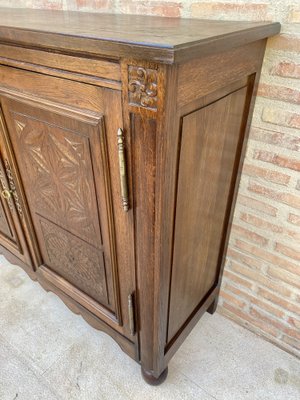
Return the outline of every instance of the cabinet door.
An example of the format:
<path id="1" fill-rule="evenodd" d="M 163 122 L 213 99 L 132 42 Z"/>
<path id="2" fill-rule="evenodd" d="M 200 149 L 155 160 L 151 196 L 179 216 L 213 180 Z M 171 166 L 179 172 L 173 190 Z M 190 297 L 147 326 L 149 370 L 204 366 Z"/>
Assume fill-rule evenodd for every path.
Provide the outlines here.
<path id="1" fill-rule="evenodd" d="M 6 140 L 6 127 L 1 108 L 0 110 L 0 190 L 1 194 L 0 201 L 0 245 L 2 246 L 32 268 L 32 262 L 26 238 L 26 229 L 24 208 L 21 199 L 21 192 L 17 182 L 15 172 L 9 154 L 8 146 Z"/>
<path id="2" fill-rule="evenodd" d="M 130 273 L 121 286 L 118 272 L 118 255 L 116 239 L 116 231 L 114 205 L 120 213 L 121 198 L 115 199 L 112 193 L 111 169 L 115 173 L 116 164 L 110 169 L 105 118 L 102 113 L 76 109 L 53 103 L 8 97 L 3 100 L 5 117 L 7 122 L 10 139 L 15 155 L 34 227 L 40 259 L 38 273 L 69 296 L 96 315 L 119 328 L 123 334 L 128 334 L 128 326 L 121 327 L 127 319 L 127 302 L 121 311 L 122 289 L 128 297 L 132 289 L 128 282 L 131 278 Z M 110 141 L 115 143 L 117 156 L 117 129 Z M 120 119 L 121 108 L 115 116 L 116 120 Z M 118 232 L 119 239 L 124 229 L 124 225 Z M 120 181 L 115 181 L 114 185 L 119 187 Z"/>

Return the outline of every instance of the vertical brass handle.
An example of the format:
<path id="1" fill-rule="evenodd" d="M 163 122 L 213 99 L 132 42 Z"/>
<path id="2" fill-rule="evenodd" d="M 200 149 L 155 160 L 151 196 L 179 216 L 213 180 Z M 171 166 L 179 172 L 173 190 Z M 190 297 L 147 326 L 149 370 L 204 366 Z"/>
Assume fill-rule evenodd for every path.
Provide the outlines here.
<path id="1" fill-rule="evenodd" d="M 119 168 L 120 174 L 121 190 L 122 204 L 124 211 L 128 212 L 129 208 L 128 190 L 127 181 L 127 176 L 126 161 L 125 156 L 124 139 L 123 132 L 121 128 L 119 128 L 117 134 L 118 142 Z"/>

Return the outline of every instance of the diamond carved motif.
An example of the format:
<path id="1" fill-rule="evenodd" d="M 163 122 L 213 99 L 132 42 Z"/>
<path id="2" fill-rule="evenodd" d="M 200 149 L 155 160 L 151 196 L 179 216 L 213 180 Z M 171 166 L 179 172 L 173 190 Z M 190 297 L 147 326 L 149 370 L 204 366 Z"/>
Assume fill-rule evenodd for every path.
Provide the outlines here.
<path id="1" fill-rule="evenodd" d="M 24 161 L 31 176 L 35 189 L 32 195 L 36 211 L 42 215 L 47 215 L 57 223 L 65 222 L 67 229 L 81 235 L 90 242 L 97 242 L 98 225 L 93 219 L 93 198 L 92 185 L 86 177 L 91 175 L 89 145 L 86 138 L 75 135 L 71 132 L 63 131 L 58 127 L 51 126 L 40 121 L 36 121 L 19 116 L 14 122 L 20 139 Z"/>
<path id="2" fill-rule="evenodd" d="M 106 279 L 103 253 L 77 237 L 63 230 L 57 226 L 45 220 L 40 220 L 41 227 L 45 244 L 49 266 L 55 271 L 65 278 L 67 281 L 76 286 L 85 293 L 103 304 L 108 304 Z"/>
<path id="3" fill-rule="evenodd" d="M 157 110 L 157 70 L 152 69 L 148 69 L 137 66 L 129 66 L 128 73 L 128 92 L 129 104 L 139 106 L 149 109 Z"/>

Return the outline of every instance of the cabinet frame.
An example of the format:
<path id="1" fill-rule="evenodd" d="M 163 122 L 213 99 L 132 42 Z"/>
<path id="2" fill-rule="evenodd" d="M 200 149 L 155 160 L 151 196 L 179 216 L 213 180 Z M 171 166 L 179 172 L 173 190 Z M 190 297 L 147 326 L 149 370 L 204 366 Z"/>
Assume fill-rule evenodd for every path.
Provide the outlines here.
<path id="1" fill-rule="evenodd" d="M 219 21 L 169 20 L 165 30 L 165 19 L 142 16 L 125 16 L 86 14 L 80 16 L 82 26 L 78 22 L 79 15 L 66 19 L 60 11 L 53 14 L 47 11 L 3 10 L 0 17 L 0 98 L 16 99 L 49 110 L 93 124 L 101 124 L 99 115 L 103 115 L 107 142 L 101 150 L 104 154 L 111 194 L 107 195 L 114 232 L 110 232 L 109 243 L 116 242 L 115 256 L 116 260 L 114 291 L 119 292 L 117 317 L 114 326 L 109 319 L 70 297 L 70 288 L 63 284 L 58 285 L 49 269 L 40 267 L 41 259 L 25 192 L 9 135 L 4 132 L 4 139 L 25 215 L 22 225 L 32 260 L 30 267 L 5 249 L 5 243 L 0 243 L 1 250 L 14 262 L 20 265 L 47 290 L 55 292 L 74 312 L 82 315 L 88 323 L 112 336 L 126 353 L 141 364 L 143 376 L 148 383 L 159 384 L 166 378 L 168 363 L 204 312 L 214 313 L 217 305 L 233 214 L 264 52 L 267 38 L 279 32 L 281 26 L 276 23 L 252 23 Z M 218 252 L 214 283 L 189 314 L 184 316 L 175 331 L 168 335 L 171 298 L 178 294 L 171 293 L 176 207 L 182 133 L 185 117 L 241 89 L 245 88 L 245 100 L 240 126 L 237 148 L 230 177 L 220 244 Z M 122 162 L 126 161 L 128 190 L 122 191 L 128 195 L 128 207 L 123 208 L 118 147 L 118 132 L 122 131 Z M 40 23 L 49 19 L 53 21 L 55 28 L 52 32 L 41 28 Z M 111 32 L 114 22 L 118 27 L 118 32 Z M 87 31 L 83 36 L 82 25 Z M 32 24 L 28 28 L 28 17 Z"/>

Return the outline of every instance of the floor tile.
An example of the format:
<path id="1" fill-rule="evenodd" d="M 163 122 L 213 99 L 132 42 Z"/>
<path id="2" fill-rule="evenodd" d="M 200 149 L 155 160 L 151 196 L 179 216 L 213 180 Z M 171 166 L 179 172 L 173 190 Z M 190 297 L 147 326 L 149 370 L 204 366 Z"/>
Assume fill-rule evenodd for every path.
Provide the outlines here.
<path id="1" fill-rule="evenodd" d="M 12 348 L 5 342 L 0 335 L 0 400 L 59 400 L 48 387 L 42 383 L 40 377 L 36 376 L 33 371 L 16 356 Z"/>
<path id="2" fill-rule="evenodd" d="M 219 400 L 300 400 L 300 361 L 296 358 L 278 348 L 254 334 L 228 320 L 219 314 L 211 315 L 205 314 L 175 356 L 173 360 L 182 373 Z"/>
<path id="3" fill-rule="evenodd" d="M 43 376 L 47 381 L 50 386 L 58 386 L 60 393 L 64 399 L 73 400 L 124 399 L 137 399 L 157 400 L 172 399 L 172 400 L 187 399 L 215 400 L 198 386 L 180 373 L 176 368 L 171 368 L 169 375 L 165 383 L 158 387 L 152 387 L 146 384 L 142 379 L 140 372 L 140 367 L 120 350 L 119 346 L 104 334 L 96 331 L 87 334 L 79 340 L 55 363 L 51 367 Z"/>
<path id="4" fill-rule="evenodd" d="M 74 315 L 53 293 L 47 293 L 18 267 L 10 265 L 6 260 L 0 257 L 0 332 L 2 336 L 0 344 L 0 400 L 13 400 L 18 392 L 17 400 L 55 400 L 117 400 L 121 399 L 172 400 L 299 400 L 300 396 L 300 361 L 250 332 L 216 313 L 212 316 L 205 314 L 169 364 L 169 375 L 165 383 L 158 387 L 151 387 L 142 380 L 139 365 L 129 358 L 109 336 L 92 328 L 81 317 Z"/>
<path id="5" fill-rule="evenodd" d="M 1 300 L 0 305 L 0 323 L 1 333 L 8 343 L 20 351 L 27 359 L 30 365 L 38 371 L 43 372 L 79 337 L 86 332 L 87 324 L 79 317 L 73 314 L 63 303 L 58 297 L 51 293 L 48 293 L 35 282 L 30 279 L 25 272 L 18 267 L 3 263 L 0 268 L 0 296 Z"/>

